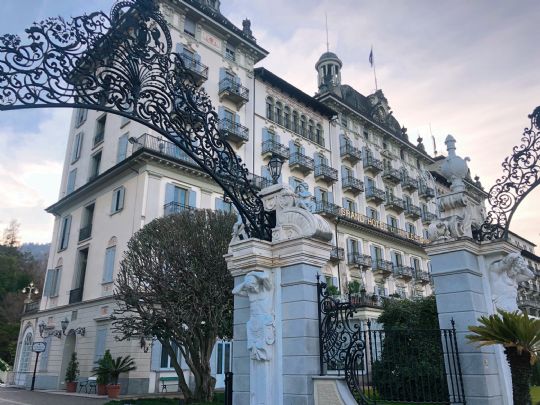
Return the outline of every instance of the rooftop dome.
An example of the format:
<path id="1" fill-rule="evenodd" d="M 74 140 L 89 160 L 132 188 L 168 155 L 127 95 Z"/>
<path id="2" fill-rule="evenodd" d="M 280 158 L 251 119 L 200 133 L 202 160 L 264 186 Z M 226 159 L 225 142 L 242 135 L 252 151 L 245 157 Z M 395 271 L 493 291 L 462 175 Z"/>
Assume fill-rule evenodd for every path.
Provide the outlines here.
<path id="1" fill-rule="evenodd" d="M 336 54 L 332 52 L 326 51 L 328 52 L 323 53 L 319 59 L 316 64 L 316 68 L 317 68 L 319 64 L 323 62 L 330 61 L 337 62 L 340 68 L 342 67 L 342 62 Z"/>

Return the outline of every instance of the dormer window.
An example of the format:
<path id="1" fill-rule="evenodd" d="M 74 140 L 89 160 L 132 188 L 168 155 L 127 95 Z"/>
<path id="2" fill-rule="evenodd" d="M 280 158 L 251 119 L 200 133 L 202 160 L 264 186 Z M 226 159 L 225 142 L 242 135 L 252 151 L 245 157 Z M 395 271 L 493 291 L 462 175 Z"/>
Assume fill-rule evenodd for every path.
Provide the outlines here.
<path id="1" fill-rule="evenodd" d="M 195 37 L 196 25 L 195 21 L 187 17 L 185 18 L 184 29 L 184 33 L 185 33 L 193 37 Z"/>

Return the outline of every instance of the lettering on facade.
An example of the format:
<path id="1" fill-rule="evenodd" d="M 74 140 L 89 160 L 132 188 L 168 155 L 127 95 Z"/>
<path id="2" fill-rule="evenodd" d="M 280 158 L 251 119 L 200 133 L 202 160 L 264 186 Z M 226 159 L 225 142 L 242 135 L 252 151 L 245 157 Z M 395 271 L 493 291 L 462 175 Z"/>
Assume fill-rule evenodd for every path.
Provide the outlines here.
<path id="1" fill-rule="evenodd" d="M 207 44 L 219 52 L 221 52 L 222 48 L 222 41 L 208 32 L 204 30 L 202 30 L 201 39 Z"/>

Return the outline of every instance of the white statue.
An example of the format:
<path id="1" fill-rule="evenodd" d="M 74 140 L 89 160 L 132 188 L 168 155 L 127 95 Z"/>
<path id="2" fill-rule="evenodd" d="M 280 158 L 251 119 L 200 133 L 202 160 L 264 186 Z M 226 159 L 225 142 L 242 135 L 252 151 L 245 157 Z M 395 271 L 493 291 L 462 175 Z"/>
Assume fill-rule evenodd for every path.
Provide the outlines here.
<path id="1" fill-rule="evenodd" d="M 247 274 L 243 282 L 232 290 L 234 295 L 247 296 L 250 302 L 250 317 L 247 323 L 247 346 L 251 359 L 259 361 L 267 361 L 271 359 L 272 346 L 275 339 L 275 329 L 272 300 L 273 296 L 273 286 L 268 272 L 254 271 Z"/>
<path id="2" fill-rule="evenodd" d="M 489 266 L 489 277 L 491 286 L 492 298 L 493 303 L 496 308 L 508 311 L 514 311 L 518 310 L 517 301 L 517 296 L 518 284 L 529 280 L 533 278 L 534 274 L 529 268 L 523 257 L 518 253 L 510 253 L 502 259 L 496 261 Z"/>

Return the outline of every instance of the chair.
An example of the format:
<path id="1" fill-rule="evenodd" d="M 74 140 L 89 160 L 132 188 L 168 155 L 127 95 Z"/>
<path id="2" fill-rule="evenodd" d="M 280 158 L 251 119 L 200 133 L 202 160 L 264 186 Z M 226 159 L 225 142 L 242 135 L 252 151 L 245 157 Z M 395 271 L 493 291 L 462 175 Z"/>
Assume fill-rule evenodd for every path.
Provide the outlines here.
<path id="1" fill-rule="evenodd" d="M 88 390 L 87 393 L 91 393 L 92 390 L 94 390 L 94 393 L 97 394 L 97 377 L 93 376 L 88 378 L 88 387 L 87 385 Z"/>

